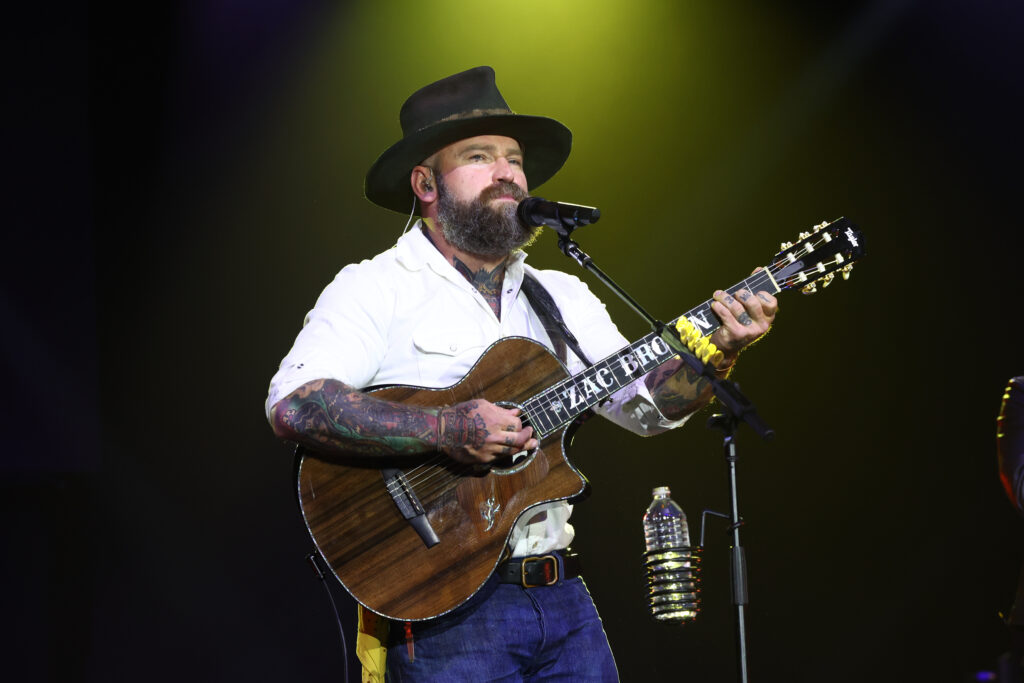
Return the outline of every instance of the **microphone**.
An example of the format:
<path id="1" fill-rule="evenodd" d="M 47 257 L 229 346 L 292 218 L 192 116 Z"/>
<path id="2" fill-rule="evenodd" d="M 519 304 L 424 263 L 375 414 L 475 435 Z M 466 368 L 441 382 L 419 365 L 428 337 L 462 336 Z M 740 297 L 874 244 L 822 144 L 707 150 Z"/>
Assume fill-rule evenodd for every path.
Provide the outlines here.
<path id="1" fill-rule="evenodd" d="M 596 222 L 600 217 L 600 211 L 594 207 L 549 201 L 541 197 L 529 197 L 518 204 L 517 211 L 517 216 L 523 225 L 530 228 L 544 225 L 560 230 L 568 228 L 574 228 Z"/>

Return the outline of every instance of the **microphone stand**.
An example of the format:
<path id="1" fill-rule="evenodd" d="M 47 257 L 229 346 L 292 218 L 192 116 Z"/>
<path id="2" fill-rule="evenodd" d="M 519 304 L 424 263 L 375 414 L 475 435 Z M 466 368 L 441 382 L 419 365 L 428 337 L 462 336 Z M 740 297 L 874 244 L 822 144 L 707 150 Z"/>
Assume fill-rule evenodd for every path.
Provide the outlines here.
<path id="1" fill-rule="evenodd" d="M 735 440 L 736 430 L 740 422 L 745 422 L 765 440 L 774 439 L 774 432 L 760 418 L 751 402 L 742 394 L 735 383 L 716 376 L 714 366 L 702 361 L 688 349 L 675 329 L 656 319 L 648 313 L 626 292 L 601 270 L 570 236 L 578 225 L 573 218 L 561 216 L 544 222 L 559 234 L 558 245 L 561 251 L 595 276 L 641 316 L 662 339 L 677 353 L 684 363 L 696 373 L 708 380 L 716 396 L 725 408 L 724 412 L 709 419 L 708 426 L 724 432 L 724 449 L 727 465 L 731 504 L 730 527 L 732 538 L 731 563 L 731 580 L 733 601 L 736 611 L 738 670 L 740 683 L 747 683 L 748 677 L 745 611 L 747 603 L 747 576 L 745 555 L 740 542 L 740 528 L 742 522 L 739 514 L 736 467 L 738 459 Z"/>

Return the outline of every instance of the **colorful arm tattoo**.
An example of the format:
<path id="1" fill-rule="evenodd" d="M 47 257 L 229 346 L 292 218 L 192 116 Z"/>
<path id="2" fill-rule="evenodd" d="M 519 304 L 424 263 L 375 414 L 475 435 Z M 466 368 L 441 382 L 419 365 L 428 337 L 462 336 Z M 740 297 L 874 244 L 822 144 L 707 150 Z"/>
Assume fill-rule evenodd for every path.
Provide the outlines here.
<path id="1" fill-rule="evenodd" d="M 281 437 L 300 442 L 313 448 L 337 450 L 366 455 L 395 455 L 416 453 L 433 450 L 455 451 L 482 447 L 487 434 L 486 424 L 478 413 L 478 402 L 471 401 L 443 408 L 420 408 L 377 399 L 336 380 L 318 380 L 304 385 L 277 403 L 273 409 L 272 418 L 276 433 Z"/>
<path id="2" fill-rule="evenodd" d="M 411 407 L 374 398 L 336 380 L 318 380 L 304 385 L 277 403 L 273 408 L 272 421 L 278 436 L 297 441 L 314 448 L 338 450 L 370 455 L 388 455 L 416 453 L 438 448 L 438 409 Z"/>
<path id="3" fill-rule="evenodd" d="M 709 379 L 699 375 L 691 368 L 678 359 L 672 359 L 648 374 L 645 381 L 658 408 L 668 419 L 680 419 L 694 412 L 708 403 L 712 396 Z"/>

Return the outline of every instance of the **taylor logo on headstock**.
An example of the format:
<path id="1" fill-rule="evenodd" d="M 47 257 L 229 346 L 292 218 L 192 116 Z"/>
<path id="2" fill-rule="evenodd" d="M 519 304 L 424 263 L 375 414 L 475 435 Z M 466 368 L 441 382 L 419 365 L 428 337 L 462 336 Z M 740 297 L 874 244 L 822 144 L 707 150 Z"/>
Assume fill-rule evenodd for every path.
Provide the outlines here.
<path id="1" fill-rule="evenodd" d="M 847 228 L 845 234 L 850 242 L 854 247 L 858 247 L 859 245 L 856 235 L 852 228 Z"/>

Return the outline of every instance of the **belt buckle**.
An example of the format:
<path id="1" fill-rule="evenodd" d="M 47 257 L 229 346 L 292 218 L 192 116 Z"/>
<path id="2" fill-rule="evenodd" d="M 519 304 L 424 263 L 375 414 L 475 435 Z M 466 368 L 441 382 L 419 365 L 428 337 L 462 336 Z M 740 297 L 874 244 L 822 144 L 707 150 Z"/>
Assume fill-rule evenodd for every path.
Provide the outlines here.
<path id="1" fill-rule="evenodd" d="M 557 556 L 550 554 L 544 556 L 524 558 L 521 564 L 521 582 L 524 588 L 555 585 L 559 579 L 559 573 Z M 544 561 L 549 559 L 553 568 L 553 577 L 549 578 L 545 577 L 546 583 L 530 584 L 527 579 L 527 567 L 528 563 Z"/>

